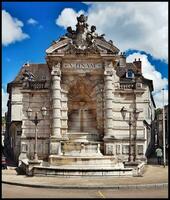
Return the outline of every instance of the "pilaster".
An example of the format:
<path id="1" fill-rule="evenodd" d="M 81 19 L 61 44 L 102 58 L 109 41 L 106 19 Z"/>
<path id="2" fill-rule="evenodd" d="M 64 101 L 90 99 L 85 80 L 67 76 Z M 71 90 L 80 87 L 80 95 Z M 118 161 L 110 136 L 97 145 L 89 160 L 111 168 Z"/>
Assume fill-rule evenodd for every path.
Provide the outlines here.
<path id="1" fill-rule="evenodd" d="M 111 135 L 113 135 L 113 104 L 113 90 L 112 79 L 113 73 L 112 68 L 107 61 L 106 63 L 105 61 L 104 81 L 104 85 L 105 84 L 104 88 L 105 92 L 105 121 L 104 119 L 105 124 L 104 126 L 105 128 L 104 139 L 109 138 L 110 138 Z"/>
<path id="2" fill-rule="evenodd" d="M 60 155 L 61 153 L 61 137 L 62 139 L 61 132 L 61 88 L 60 84 L 61 78 L 61 72 L 60 67 L 61 65 L 59 61 L 57 64 L 52 66 L 51 77 L 52 75 L 52 88 L 51 86 L 52 92 L 52 131 L 50 139 L 50 156 L 53 155 Z"/>
<path id="3" fill-rule="evenodd" d="M 53 66 L 52 69 L 51 73 L 52 77 L 52 121 L 52 137 L 59 138 L 61 138 L 61 88 L 60 84 L 61 78 L 60 63 L 57 63 L 59 64 Z"/>

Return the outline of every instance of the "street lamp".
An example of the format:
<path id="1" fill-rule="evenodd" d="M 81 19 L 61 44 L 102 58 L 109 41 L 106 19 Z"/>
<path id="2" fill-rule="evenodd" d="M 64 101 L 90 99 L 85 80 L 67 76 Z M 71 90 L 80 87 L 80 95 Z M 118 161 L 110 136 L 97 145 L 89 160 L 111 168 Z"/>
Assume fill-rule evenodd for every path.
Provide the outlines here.
<path id="1" fill-rule="evenodd" d="M 164 168 L 166 165 L 166 155 L 165 142 L 165 112 L 164 99 L 164 88 L 162 89 L 163 101 L 163 160 Z"/>
<path id="2" fill-rule="evenodd" d="M 131 112 L 129 112 L 129 118 L 127 122 L 128 122 L 129 126 L 129 153 L 128 162 L 131 162 L 132 161 L 131 154 L 131 129 L 132 123 L 131 116 Z M 127 111 L 123 106 L 122 109 L 120 111 L 124 120 L 125 120 Z"/>
<path id="3" fill-rule="evenodd" d="M 136 160 L 136 121 L 138 118 L 140 111 L 136 110 L 138 109 L 133 109 L 133 111 L 128 111 L 123 107 L 122 108 L 120 111 L 124 120 L 125 120 L 126 115 L 127 111 L 129 114 L 129 119 L 127 121 L 129 125 L 129 153 L 128 162 L 131 162 L 132 160 L 131 145 L 132 147 L 132 130 L 131 128 L 133 124 L 134 131 L 135 129 L 134 140 L 135 144 L 134 145 L 134 150 L 133 161 L 135 161 Z M 132 113 L 133 115 L 133 120 L 132 117 Z M 135 123 L 133 123 L 134 121 Z"/>
<path id="4" fill-rule="evenodd" d="M 133 111 L 134 126 L 134 133 L 135 131 L 134 136 L 134 153 L 133 160 L 135 163 L 136 159 L 136 142 L 137 132 L 136 128 L 137 124 L 137 120 L 139 116 L 139 113 L 142 111 L 138 111 L 135 107 Z"/>
<path id="5" fill-rule="evenodd" d="M 44 118 L 47 114 L 47 110 L 46 107 L 42 107 L 41 109 L 41 113 L 43 117 L 43 119 L 38 119 L 38 112 L 35 112 L 35 116 L 34 119 L 31 119 L 32 114 L 33 112 L 31 108 L 28 108 L 27 113 L 28 119 L 34 123 L 35 125 L 35 145 L 34 156 L 34 160 L 36 161 L 38 160 L 37 149 L 37 126 L 40 121 L 44 119 Z"/>

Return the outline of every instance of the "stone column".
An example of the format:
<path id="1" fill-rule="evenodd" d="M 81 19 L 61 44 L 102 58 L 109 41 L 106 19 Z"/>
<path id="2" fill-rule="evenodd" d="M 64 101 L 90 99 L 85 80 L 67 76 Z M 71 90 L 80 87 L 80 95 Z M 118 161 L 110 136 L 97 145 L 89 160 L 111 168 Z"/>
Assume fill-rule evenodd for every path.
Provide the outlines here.
<path id="1" fill-rule="evenodd" d="M 112 112 L 113 106 L 113 93 L 112 76 L 113 74 L 112 69 L 108 68 L 107 67 L 106 65 L 104 74 L 105 78 L 104 76 L 105 86 L 105 128 L 104 139 L 109 138 L 110 138 L 110 137 L 113 133 L 113 110 Z"/>
<path id="2" fill-rule="evenodd" d="M 58 64 L 53 66 L 52 67 L 51 75 L 52 77 L 52 87 L 51 85 L 52 93 L 52 131 L 50 141 L 50 155 L 60 155 L 61 153 L 61 137 L 62 139 L 61 132 L 61 89 L 60 85 L 61 77 L 60 64 L 58 61 Z"/>
<path id="3" fill-rule="evenodd" d="M 67 106 L 68 102 L 68 91 L 63 89 L 61 92 L 61 108 L 62 106 L 61 113 L 61 130 L 62 140 L 68 140 L 67 132 L 68 130 L 68 104 Z"/>
<path id="4" fill-rule="evenodd" d="M 103 85 L 101 85 L 99 84 L 96 88 L 96 112 L 97 124 L 97 128 L 100 134 L 101 134 L 100 137 L 102 137 L 104 133 L 103 134 L 104 130 L 104 123 L 103 108 Z"/>

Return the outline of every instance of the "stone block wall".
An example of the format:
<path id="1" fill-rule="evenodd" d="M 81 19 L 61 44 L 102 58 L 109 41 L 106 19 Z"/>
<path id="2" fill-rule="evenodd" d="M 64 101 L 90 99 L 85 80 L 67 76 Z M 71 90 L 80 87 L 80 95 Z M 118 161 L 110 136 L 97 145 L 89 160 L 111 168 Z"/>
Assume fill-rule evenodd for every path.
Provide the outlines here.
<path id="1" fill-rule="evenodd" d="M 38 119 L 41 119 L 37 126 L 37 130 L 38 146 L 37 151 L 38 149 L 38 156 L 41 160 L 42 159 L 48 158 L 49 152 L 49 138 L 51 133 L 50 108 L 50 94 L 49 90 L 33 91 L 28 91 L 24 90 L 23 92 L 23 96 L 22 103 L 23 101 L 22 120 L 22 126 L 21 147 L 21 155 L 23 151 L 25 152 L 27 157 L 31 159 L 33 157 L 35 148 L 35 123 L 34 123 L 29 119 L 33 120 L 35 117 L 35 112 L 38 112 Z M 47 109 L 47 116 L 43 117 L 41 113 L 41 108 L 45 106 Z M 27 113 L 28 108 L 31 108 L 33 112 L 32 111 L 32 115 L 30 119 L 28 118 Z"/>

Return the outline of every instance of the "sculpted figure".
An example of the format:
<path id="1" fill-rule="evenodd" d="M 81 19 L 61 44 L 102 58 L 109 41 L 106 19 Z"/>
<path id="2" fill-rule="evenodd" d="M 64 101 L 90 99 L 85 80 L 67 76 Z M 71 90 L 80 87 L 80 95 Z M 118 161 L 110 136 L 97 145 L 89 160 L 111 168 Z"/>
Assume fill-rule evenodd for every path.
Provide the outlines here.
<path id="1" fill-rule="evenodd" d="M 77 16 L 77 20 L 80 25 L 82 25 L 87 21 L 88 17 L 83 15 L 82 13 L 78 18 Z"/>
<path id="2" fill-rule="evenodd" d="M 66 36 L 73 39 L 76 37 L 76 31 L 72 30 L 72 27 L 71 26 L 67 27 L 68 34 L 67 32 L 66 35 Z"/>
<path id="3" fill-rule="evenodd" d="M 22 75 L 23 75 L 21 79 L 22 80 L 26 80 L 31 81 L 35 80 L 35 76 L 29 71 L 26 69 L 25 70 Z"/>
<path id="4" fill-rule="evenodd" d="M 96 29 L 96 26 L 92 25 L 91 28 L 91 32 L 92 36 L 97 37 L 99 36 L 97 35 L 99 34 L 95 33 Z"/>
<path id="5" fill-rule="evenodd" d="M 70 45 L 69 53 L 73 51 L 74 52 L 76 47 L 76 53 L 78 50 L 82 51 L 82 49 L 84 53 L 86 53 L 86 49 L 88 54 L 90 49 L 91 51 L 92 49 L 91 54 L 93 50 L 93 52 L 96 53 L 97 49 L 96 45 L 95 47 L 94 39 L 96 38 L 100 39 L 105 40 L 104 38 L 104 34 L 100 35 L 99 35 L 95 32 L 96 30 L 96 26 L 92 25 L 90 30 L 88 30 L 88 26 L 87 21 L 88 17 L 82 14 L 78 17 L 77 18 L 76 31 L 71 29 L 73 28 L 71 26 L 67 27 L 67 32 L 65 35 L 65 37 L 71 38 Z M 82 52 L 77 52 L 80 53 Z"/>
<path id="6" fill-rule="evenodd" d="M 91 28 L 91 32 L 92 36 L 100 39 L 104 39 L 105 34 L 100 35 L 100 36 L 95 32 L 96 30 L 96 26 L 92 25 Z"/>
<path id="7" fill-rule="evenodd" d="M 82 13 L 78 18 L 77 16 L 77 20 L 78 22 L 76 26 L 77 27 L 76 32 L 79 33 L 84 33 L 88 28 L 88 24 L 86 22 L 88 17 L 83 15 Z"/>
<path id="8" fill-rule="evenodd" d="M 26 69 L 25 70 L 23 73 L 21 78 L 22 82 L 23 88 L 28 88 L 29 86 L 29 82 L 34 81 L 35 81 L 35 77 L 31 72 Z"/>

